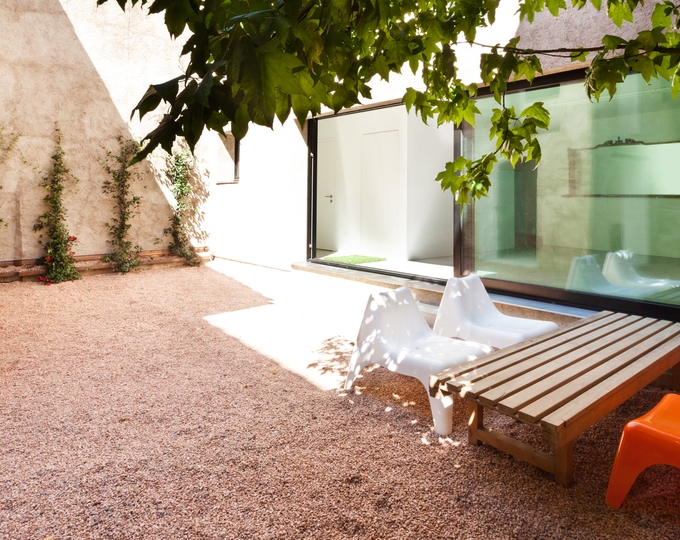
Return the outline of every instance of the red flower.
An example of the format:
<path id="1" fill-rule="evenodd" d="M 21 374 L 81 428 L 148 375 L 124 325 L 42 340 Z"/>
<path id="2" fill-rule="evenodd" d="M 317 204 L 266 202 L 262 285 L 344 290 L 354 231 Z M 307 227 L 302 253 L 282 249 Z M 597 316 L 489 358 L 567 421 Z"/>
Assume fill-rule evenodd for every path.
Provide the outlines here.
<path id="1" fill-rule="evenodd" d="M 50 262 L 51 261 L 51 257 L 49 256 L 48 255 L 45 259 L 46 262 Z"/>
<path id="2" fill-rule="evenodd" d="M 44 276 L 40 276 L 39 275 L 38 280 L 43 281 L 47 280 L 46 279 L 46 277 Z"/>
<path id="3" fill-rule="evenodd" d="M 72 251 L 71 250 L 70 255 L 75 255 L 75 253 L 76 252 Z"/>

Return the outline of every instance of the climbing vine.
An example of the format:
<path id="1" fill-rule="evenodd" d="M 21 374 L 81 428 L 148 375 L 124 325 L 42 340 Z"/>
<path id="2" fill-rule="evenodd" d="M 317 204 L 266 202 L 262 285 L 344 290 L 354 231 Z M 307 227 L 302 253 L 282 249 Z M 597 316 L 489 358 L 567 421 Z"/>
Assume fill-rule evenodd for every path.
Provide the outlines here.
<path id="1" fill-rule="evenodd" d="M 139 256 L 143 248 L 134 244 L 129 238 L 129 233 L 131 226 L 130 220 L 138 213 L 141 197 L 131 194 L 131 180 L 138 179 L 138 175 L 132 173 L 130 162 L 140 149 L 139 144 L 132 140 L 126 140 L 120 135 L 118 139 L 120 146 L 119 154 L 115 155 L 110 151 L 106 151 L 108 162 L 103 165 L 105 170 L 111 177 L 103 182 L 103 190 L 104 194 L 110 194 L 115 203 L 116 215 L 107 225 L 112 239 L 107 241 L 111 246 L 111 253 L 102 257 L 103 261 L 112 263 L 113 270 L 125 273 L 140 264 Z"/>
<path id="2" fill-rule="evenodd" d="M 166 158 L 166 167 L 164 171 L 170 185 L 170 189 L 176 201 L 173 215 L 170 219 L 170 227 L 164 229 L 164 235 L 171 235 L 169 246 L 170 252 L 184 259 L 185 265 L 198 266 L 201 262 L 190 239 L 191 227 L 185 221 L 186 214 L 193 210 L 188 200 L 192 190 L 190 182 L 191 176 L 196 167 L 195 159 L 186 147 L 175 148 L 171 155 Z"/>
<path id="3" fill-rule="evenodd" d="M 45 230 L 46 241 L 42 244 L 46 255 L 37 260 L 37 264 L 45 266 L 45 274 L 38 279 L 48 284 L 79 279 L 80 275 L 75 267 L 75 252 L 71 250 L 78 238 L 70 235 L 65 224 L 66 210 L 63 204 L 62 196 L 65 184 L 69 179 L 77 183 L 77 179 L 71 175 L 64 161 L 64 151 L 61 145 L 62 135 L 59 127 L 55 126 L 57 139 L 52 168 L 47 175 L 39 185 L 47 190 L 47 194 L 43 199 L 49 209 L 39 216 L 33 228 L 34 231 Z M 43 233 L 38 237 L 43 241 Z"/>
<path id="4" fill-rule="evenodd" d="M 20 136 L 12 132 L 7 138 L 4 133 L 4 127 L 0 127 L 0 165 L 4 164 L 8 157 L 8 156 L 16 144 Z M 8 226 L 2 217 L 0 217 L 0 225 Z M 0 184 L 0 190 L 3 188 Z"/>

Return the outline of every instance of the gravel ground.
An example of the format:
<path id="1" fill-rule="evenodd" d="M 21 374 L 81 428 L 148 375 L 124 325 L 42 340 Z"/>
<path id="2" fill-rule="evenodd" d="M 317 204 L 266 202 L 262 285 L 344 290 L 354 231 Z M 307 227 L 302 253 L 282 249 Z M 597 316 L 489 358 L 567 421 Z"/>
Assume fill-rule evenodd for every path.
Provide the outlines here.
<path id="1" fill-rule="evenodd" d="M 460 402 L 454 413 L 454 433 L 445 439 L 432 432 L 427 395 L 418 382 L 380 368 L 365 371 L 354 392 L 339 389 L 370 286 L 321 276 L 216 261 L 206 267 L 154 269 L 125 275 L 100 275 L 52 286 L 18 282 L 1 285 L 0 349 L 0 539 L 202 538 L 519 539 L 580 538 L 680 539 L 680 470 L 662 466 L 652 467 L 640 476 L 619 512 L 606 508 L 603 497 L 624 422 L 650 409 L 666 391 L 658 387 L 647 388 L 578 438 L 575 445 L 575 486 L 569 490 L 556 485 L 550 475 L 486 446 L 467 446 L 466 418 Z M 490 416 L 489 424 L 535 443 L 535 434 L 509 419 Z"/>

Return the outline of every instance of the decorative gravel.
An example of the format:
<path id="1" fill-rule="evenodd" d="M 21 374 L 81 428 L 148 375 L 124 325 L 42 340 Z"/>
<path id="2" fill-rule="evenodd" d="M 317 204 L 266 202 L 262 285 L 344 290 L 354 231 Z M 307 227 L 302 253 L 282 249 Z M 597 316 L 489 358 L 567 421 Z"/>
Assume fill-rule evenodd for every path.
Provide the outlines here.
<path id="1" fill-rule="evenodd" d="M 217 260 L 201 268 L 163 268 L 122 275 L 95 275 L 77 282 L 46 286 L 31 282 L 0 284 L 0 539 L 296 539 L 303 538 L 414 539 L 429 538 L 478 539 L 645 539 L 680 538 L 680 471 L 661 465 L 643 472 L 618 512 L 605 507 L 604 496 L 623 424 L 653 407 L 667 390 L 650 386 L 579 437 L 574 445 L 576 485 L 568 490 L 557 485 L 550 475 L 486 446 L 468 446 L 464 405 L 457 401 L 452 435 L 443 439 L 432 431 L 427 394 L 417 381 L 377 368 L 365 371 L 355 391 L 343 392 L 340 387 L 370 286 L 302 272 L 287 272 Z M 489 424 L 535 444 L 536 434 L 510 419 L 489 416 Z"/>

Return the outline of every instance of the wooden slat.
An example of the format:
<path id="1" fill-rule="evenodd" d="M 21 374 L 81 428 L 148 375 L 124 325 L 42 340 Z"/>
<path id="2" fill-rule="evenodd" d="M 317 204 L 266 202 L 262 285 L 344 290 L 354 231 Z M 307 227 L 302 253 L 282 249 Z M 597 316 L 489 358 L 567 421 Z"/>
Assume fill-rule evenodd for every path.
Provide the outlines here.
<path id="1" fill-rule="evenodd" d="M 675 331 L 676 336 L 664 343 L 611 376 L 607 378 L 545 417 L 541 421 L 542 426 L 556 432 L 565 431 L 565 435 L 559 436 L 562 441 L 575 437 L 605 415 L 643 388 L 671 366 L 680 361 L 680 324 L 674 324 L 667 332 Z"/>
<path id="2" fill-rule="evenodd" d="M 625 366 L 646 355 L 656 357 L 654 349 L 680 333 L 680 325 L 674 325 L 647 339 L 641 343 L 592 370 L 562 386 L 557 390 L 548 394 L 529 404 L 517 413 L 521 420 L 531 423 L 536 423 L 551 413 L 569 402 L 580 403 L 578 396 L 608 377 L 617 378 L 617 371 L 622 370 Z"/>
<path id="3" fill-rule="evenodd" d="M 482 380 L 468 388 L 471 396 L 478 397 L 483 404 L 490 407 L 495 405 L 502 398 L 521 388 L 537 382 L 557 371 L 564 369 L 586 356 L 624 338 L 628 335 L 653 324 L 656 319 L 641 319 L 620 329 L 625 321 L 619 321 L 615 324 L 611 325 L 566 344 L 514 365 Z"/>
<path id="4" fill-rule="evenodd" d="M 497 449 L 529 463 L 546 471 L 553 474 L 555 473 L 555 458 L 548 454 L 535 449 L 529 445 L 516 440 L 501 433 L 490 430 L 484 427 L 477 429 L 477 440 L 490 445 Z"/>
<path id="5" fill-rule="evenodd" d="M 494 406 L 505 414 L 512 415 L 528 404 L 627 350 L 671 325 L 668 321 L 655 321 L 655 319 L 644 319 L 636 324 L 617 332 L 598 342 L 590 344 L 562 358 L 557 359 L 521 377 L 515 379 L 500 387 L 480 396 L 480 401 L 487 406 Z"/>
<path id="6" fill-rule="evenodd" d="M 625 317 L 625 314 L 603 311 L 596 314 L 578 321 L 569 325 L 513 346 L 508 347 L 479 359 L 449 368 L 435 375 L 431 376 L 430 386 L 432 387 L 436 384 L 441 384 L 464 373 L 471 371 L 503 357 L 525 349 L 532 346 L 535 342 L 550 339 L 558 336 L 570 334 L 579 330 L 581 327 L 590 325 L 602 319 L 608 319 L 605 325 Z"/>
<path id="7" fill-rule="evenodd" d="M 512 378 L 536 368 L 553 359 L 567 354 L 586 345 L 600 340 L 610 334 L 618 331 L 640 321 L 640 316 L 630 316 L 603 327 L 596 323 L 588 327 L 582 328 L 584 334 L 566 341 L 558 338 L 539 343 L 527 350 L 519 352 L 469 373 L 461 375 L 447 382 L 446 386 L 448 390 L 458 392 L 464 397 L 476 397 L 481 393 Z M 584 332 L 591 327 L 592 331 Z M 650 320 L 649 325 L 654 320 Z"/>

